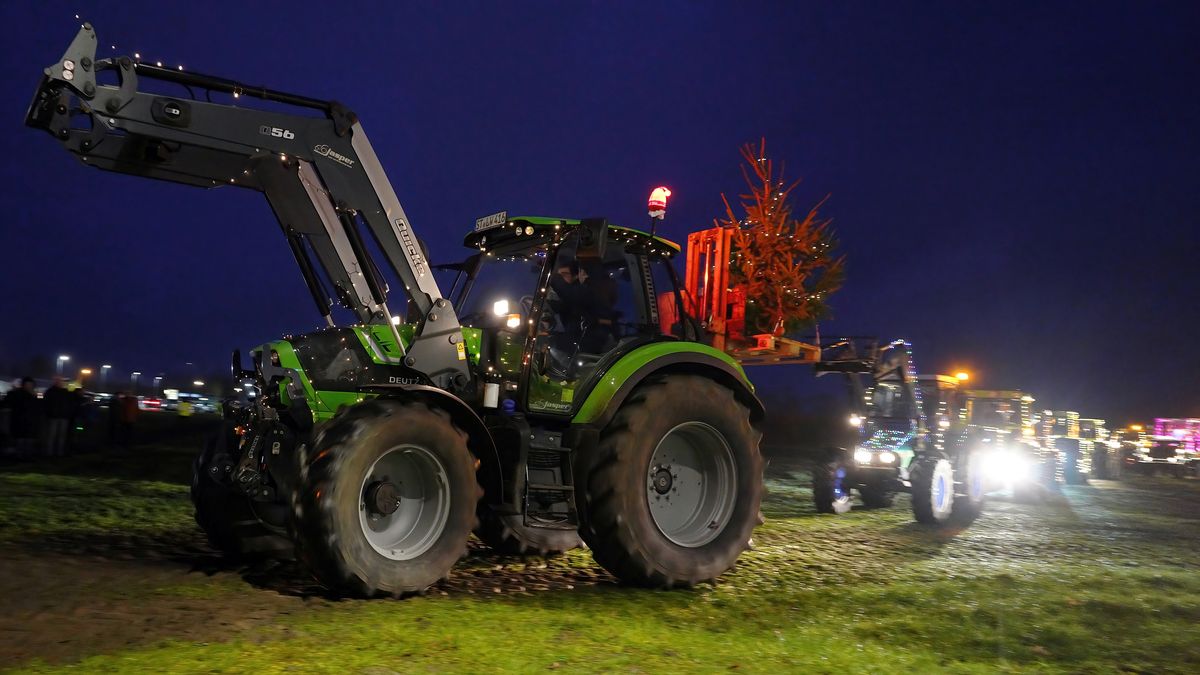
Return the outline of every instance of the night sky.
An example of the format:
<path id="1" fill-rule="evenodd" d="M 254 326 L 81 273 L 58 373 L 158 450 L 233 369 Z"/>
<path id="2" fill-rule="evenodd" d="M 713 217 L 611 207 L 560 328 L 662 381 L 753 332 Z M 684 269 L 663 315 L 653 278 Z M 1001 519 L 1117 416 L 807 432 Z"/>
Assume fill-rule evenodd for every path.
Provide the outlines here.
<path id="1" fill-rule="evenodd" d="M 261 194 L 227 188 L 208 191 L 100 172 L 81 165 L 47 135 L 21 126 L 41 69 L 58 58 L 78 28 L 75 12 L 96 25 L 102 49 L 344 103 L 358 113 L 418 233 L 440 261 L 462 258 L 461 239 L 477 217 L 493 213 L 606 217 L 640 228 L 648 189 L 668 184 L 675 192 L 663 233 L 680 241 L 720 213 L 720 194 L 740 189 L 738 146 L 765 135 L 771 151 L 802 184 L 795 194 L 802 208 L 831 193 L 825 214 L 833 218 L 849 265 L 847 285 L 832 298 L 835 314 L 821 332 L 910 338 L 922 371 L 971 370 L 978 386 L 1026 388 L 1044 405 L 1117 420 L 1200 414 L 1199 298 L 1200 294 L 1200 5 L 1194 2 L 581 3 L 318 3 L 5 2 L 0 118 L 7 129 L 3 174 L 0 363 L 17 363 L 34 354 L 72 354 L 77 364 L 112 363 L 117 371 L 177 371 L 186 361 L 221 368 L 230 350 L 321 325 L 283 238 Z M 753 373 L 768 391 L 785 391 L 791 371 Z"/>

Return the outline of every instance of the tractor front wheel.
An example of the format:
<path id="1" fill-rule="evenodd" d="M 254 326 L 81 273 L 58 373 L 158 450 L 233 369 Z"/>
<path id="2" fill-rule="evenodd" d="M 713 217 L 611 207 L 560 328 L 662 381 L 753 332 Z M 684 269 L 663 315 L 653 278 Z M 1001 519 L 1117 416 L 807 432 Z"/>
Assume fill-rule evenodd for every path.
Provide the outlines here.
<path id="1" fill-rule="evenodd" d="M 812 489 L 814 504 L 818 513 L 843 514 L 851 510 L 852 502 L 849 473 L 849 468 L 846 462 L 841 459 L 842 453 L 838 451 L 830 451 L 830 460 L 817 464 L 814 468 Z"/>
<path id="2" fill-rule="evenodd" d="M 950 516 L 954 501 L 954 472 L 951 464 L 947 459 L 934 457 L 917 460 L 910 474 L 912 497 L 912 508 L 916 519 L 919 523 L 938 525 L 944 523 Z"/>
<path id="3" fill-rule="evenodd" d="M 657 588 L 685 587 L 714 579 L 728 570 L 749 546 L 752 530 L 760 521 L 763 464 L 759 450 L 760 434 L 751 424 L 748 408 L 737 401 L 732 391 L 707 378 L 688 375 L 661 376 L 639 386 L 622 405 L 611 422 L 603 430 L 597 447 L 577 465 L 577 500 L 581 521 L 580 534 L 599 564 L 626 583 Z"/>
<path id="4" fill-rule="evenodd" d="M 443 411 L 415 402 L 373 400 L 348 408 L 318 434 L 311 448 L 301 453 L 300 484 L 293 498 L 293 528 L 299 558 L 321 582 L 329 588 L 364 596 L 382 594 L 397 596 L 420 592 L 444 578 L 466 551 L 467 541 L 476 523 L 476 505 L 482 493 L 475 476 L 475 461 L 467 446 L 467 437 Z"/>

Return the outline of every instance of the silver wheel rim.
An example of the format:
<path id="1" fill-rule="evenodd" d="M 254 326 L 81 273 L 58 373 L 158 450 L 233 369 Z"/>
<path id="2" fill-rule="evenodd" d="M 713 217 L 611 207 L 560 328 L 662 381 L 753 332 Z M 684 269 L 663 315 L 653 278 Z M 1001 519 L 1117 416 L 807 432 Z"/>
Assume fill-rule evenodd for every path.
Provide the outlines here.
<path id="1" fill-rule="evenodd" d="M 716 539 L 730 522 L 736 499 L 737 472 L 732 451 L 723 436 L 713 426 L 700 422 L 686 422 L 671 429 L 658 443 L 648 465 L 646 494 L 651 516 L 658 530 L 674 544 L 688 548 L 700 547 Z"/>
<path id="2" fill-rule="evenodd" d="M 411 560 L 425 553 L 437 542 L 444 530 L 449 516 L 450 504 L 449 485 L 445 468 L 439 459 L 426 449 L 412 445 L 403 445 L 392 448 L 379 457 L 365 474 L 359 492 L 359 521 L 365 538 L 375 551 L 391 560 Z M 396 488 L 395 510 L 388 514 L 381 513 L 369 502 L 374 495 L 373 486 L 388 482 Z"/>

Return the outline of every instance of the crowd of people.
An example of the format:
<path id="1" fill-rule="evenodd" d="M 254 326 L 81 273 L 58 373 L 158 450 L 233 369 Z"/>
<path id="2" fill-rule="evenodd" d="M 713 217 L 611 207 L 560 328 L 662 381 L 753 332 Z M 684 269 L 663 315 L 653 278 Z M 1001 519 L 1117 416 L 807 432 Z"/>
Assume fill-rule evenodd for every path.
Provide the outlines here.
<path id="1" fill-rule="evenodd" d="M 98 426 L 101 416 L 101 408 L 93 397 L 81 387 L 68 388 L 62 377 L 55 377 L 46 389 L 39 393 L 33 377 L 23 377 L 0 401 L 0 453 L 20 458 L 45 457 L 61 457 L 81 446 L 82 430 Z M 120 392 L 107 399 L 107 438 L 109 447 L 127 447 L 133 442 L 133 432 L 138 414 L 138 400 L 135 396 Z"/>

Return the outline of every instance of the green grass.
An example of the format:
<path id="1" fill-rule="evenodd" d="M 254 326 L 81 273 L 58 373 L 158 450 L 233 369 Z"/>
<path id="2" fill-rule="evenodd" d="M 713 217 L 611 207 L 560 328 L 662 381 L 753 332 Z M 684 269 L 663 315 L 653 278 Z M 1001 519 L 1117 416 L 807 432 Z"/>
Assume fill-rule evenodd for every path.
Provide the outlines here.
<path id="1" fill-rule="evenodd" d="M 153 605 L 181 601 L 230 605 L 272 597 L 273 613 L 249 627 L 214 626 L 199 639 L 162 639 L 119 650 L 97 644 L 92 654 L 75 663 L 28 662 L 19 668 L 36 672 L 327 672 L 498 671 L 765 672 L 1196 672 L 1200 665 L 1200 541 L 1200 485 L 1192 481 L 1142 481 L 1131 486 L 1111 483 L 1068 489 L 1063 499 L 1041 506 L 994 502 L 975 524 L 957 531 L 936 531 L 913 525 L 904 497 L 891 509 L 832 517 L 813 514 L 804 474 L 777 468 L 772 472 L 764 511 L 769 521 L 755 532 L 755 546 L 719 584 L 687 591 L 655 592 L 615 586 L 583 550 L 546 563 L 475 555 L 458 567 L 452 584 L 408 601 L 276 597 L 277 588 L 225 572 L 164 585 L 131 584 L 127 590 Z M 112 537 L 131 532 L 140 540 L 195 538 L 185 487 L 177 483 L 53 475 L 26 471 L 0 474 L 0 546 L 26 551 L 48 537 Z"/>
<path id="2" fill-rule="evenodd" d="M 151 535 L 191 526 L 191 504 L 186 486 L 170 483 L 27 473 L 0 474 L 0 542 L 5 542 L 60 535 L 93 535 L 106 534 Z"/>

